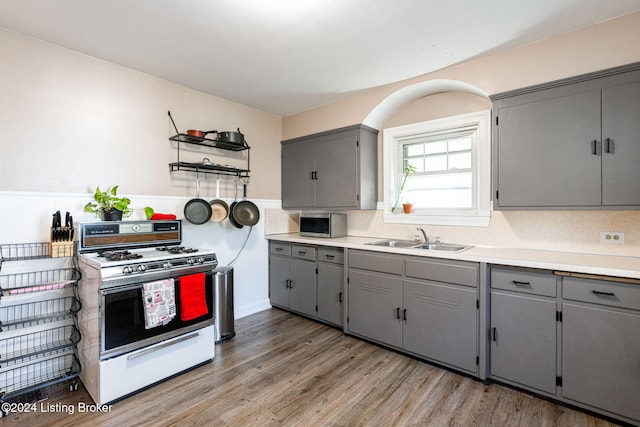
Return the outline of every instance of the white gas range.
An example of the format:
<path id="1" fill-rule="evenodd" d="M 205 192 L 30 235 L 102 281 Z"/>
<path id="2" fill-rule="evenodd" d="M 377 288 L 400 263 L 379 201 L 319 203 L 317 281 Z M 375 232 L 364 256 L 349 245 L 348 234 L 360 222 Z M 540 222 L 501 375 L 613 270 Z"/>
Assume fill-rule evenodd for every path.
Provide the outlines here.
<path id="1" fill-rule="evenodd" d="M 215 335 L 214 320 L 214 271 L 217 265 L 216 253 L 210 250 L 181 247 L 181 222 L 177 220 L 166 221 L 132 221 L 87 223 L 80 226 L 79 264 L 82 275 L 79 287 L 83 309 L 79 317 L 83 338 L 79 348 L 80 358 L 83 368 L 81 379 L 97 404 L 104 404 L 119 399 L 171 376 L 213 359 Z"/>

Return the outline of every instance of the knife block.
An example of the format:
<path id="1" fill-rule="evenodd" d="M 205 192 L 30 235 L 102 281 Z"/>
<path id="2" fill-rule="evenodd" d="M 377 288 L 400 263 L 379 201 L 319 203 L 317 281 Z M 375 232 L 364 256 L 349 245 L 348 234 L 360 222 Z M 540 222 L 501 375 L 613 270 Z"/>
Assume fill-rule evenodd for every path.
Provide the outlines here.
<path id="1" fill-rule="evenodd" d="M 73 256 L 75 247 L 74 246 L 74 240 L 62 241 L 54 241 L 51 238 L 49 245 L 49 253 L 52 258 L 65 257 Z M 51 231 L 51 235 L 53 238 L 54 231 L 52 227 Z"/>

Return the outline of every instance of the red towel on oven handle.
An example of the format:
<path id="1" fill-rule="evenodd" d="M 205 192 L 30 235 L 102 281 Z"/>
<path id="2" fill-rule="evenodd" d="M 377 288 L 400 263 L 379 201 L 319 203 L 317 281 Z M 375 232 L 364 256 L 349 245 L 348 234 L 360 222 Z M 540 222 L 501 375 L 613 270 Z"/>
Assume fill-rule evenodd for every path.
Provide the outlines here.
<path id="1" fill-rule="evenodd" d="M 199 273 L 180 277 L 179 282 L 180 312 L 180 319 L 186 321 L 194 319 L 207 314 L 209 311 L 206 302 L 205 277 L 205 273 Z"/>

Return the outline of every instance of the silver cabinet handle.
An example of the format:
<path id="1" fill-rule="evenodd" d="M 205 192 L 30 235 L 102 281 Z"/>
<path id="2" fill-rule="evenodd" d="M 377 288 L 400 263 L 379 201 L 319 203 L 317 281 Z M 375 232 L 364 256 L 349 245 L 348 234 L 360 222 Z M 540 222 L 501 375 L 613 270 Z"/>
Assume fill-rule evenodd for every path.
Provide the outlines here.
<path id="1" fill-rule="evenodd" d="M 135 353 L 131 354 L 127 357 L 127 360 L 133 360 L 137 358 L 141 357 L 145 355 L 179 343 L 199 337 L 199 333 L 196 333 L 181 337 L 171 341 L 165 342 L 150 348 L 145 349 Z"/>

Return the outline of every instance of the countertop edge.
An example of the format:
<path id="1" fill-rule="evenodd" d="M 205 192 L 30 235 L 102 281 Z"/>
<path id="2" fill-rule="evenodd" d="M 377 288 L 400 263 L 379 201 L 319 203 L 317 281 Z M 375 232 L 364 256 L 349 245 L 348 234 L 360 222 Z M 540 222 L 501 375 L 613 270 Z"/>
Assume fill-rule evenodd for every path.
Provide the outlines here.
<path id="1" fill-rule="evenodd" d="M 415 256 L 477 262 L 481 263 L 581 273 L 614 277 L 640 279 L 640 257 L 627 257 L 623 256 L 541 250 L 535 249 L 513 248 L 485 246 L 475 246 L 460 253 L 425 251 L 409 248 L 398 248 L 375 246 L 366 244 L 385 239 L 384 237 L 369 237 L 349 236 L 337 238 L 320 238 L 301 236 L 297 233 L 264 235 L 267 240 L 351 249 L 355 249 Z"/>

